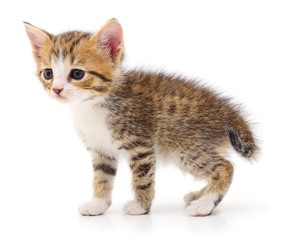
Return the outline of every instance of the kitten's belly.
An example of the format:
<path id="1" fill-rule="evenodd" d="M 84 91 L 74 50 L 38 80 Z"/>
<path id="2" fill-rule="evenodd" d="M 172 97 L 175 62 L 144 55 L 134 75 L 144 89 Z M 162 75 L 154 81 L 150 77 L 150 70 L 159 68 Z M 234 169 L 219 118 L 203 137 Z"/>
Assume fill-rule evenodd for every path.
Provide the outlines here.
<path id="1" fill-rule="evenodd" d="M 162 148 L 157 144 L 156 143 L 155 150 L 156 154 L 156 158 L 157 166 L 164 166 L 170 164 L 176 165 L 182 170 L 188 170 L 186 166 L 182 164 L 180 157 L 177 153 L 170 152 L 166 152 L 161 150 Z"/>

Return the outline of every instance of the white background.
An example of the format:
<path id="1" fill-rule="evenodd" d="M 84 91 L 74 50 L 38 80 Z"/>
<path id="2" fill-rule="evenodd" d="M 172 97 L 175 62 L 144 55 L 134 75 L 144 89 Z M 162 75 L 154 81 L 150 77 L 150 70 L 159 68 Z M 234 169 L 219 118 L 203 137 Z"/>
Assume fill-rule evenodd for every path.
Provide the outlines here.
<path id="1" fill-rule="evenodd" d="M 109 1 L 103 0 L 81 1 L 51 1 L 2 1 L 0 18 L 1 30 L 0 59 L 1 63 L 0 88 L 0 239 L 105 239 L 125 237 L 149 239 L 177 238 L 182 239 L 256 239 L 260 237 L 269 237 L 273 239 L 282 239 L 282 169 L 283 165 L 282 150 L 282 116 L 283 12 L 282 1 L 252 1 L 246 0 L 224 1 Z M 92 179 L 91 160 L 73 129 L 68 107 L 49 99 L 35 76 L 35 65 L 32 58 L 30 44 L 24 30 L 22 21 L 26 21 L 54 33 L 74 29 L 96 31 L 109 19 L 115 17 L 119 19 L 124 28 L 126 52 L 125 68 L 141 66 L 158 70 L 163 69 L 203 80 L 226 95 L 234 98 L 236 102 L 244 103 L 252 121 L 256 123 L 256 133 L 261 142 L 262 151 L 258 163 L 249 164 L 235 154 L 230 157 L 235 165 L 234 180 L 228 194 L 212 216 L 204 218 L 193 218 L 186 215 L 182 198 L 185 193 L 200 188 L 204 183 L 195 182 L 192 177 L 184 175 L 172 166 L 158 169 L 157 174 L 156 197 L 154 201 L 151 214 L 143 216 L 125 216 L 122 211 L 123 204 L 132 198 L 129 168 L 125 162 L 121 162 L 113 195 L 113 204 L 105 216 L 93 217 L 83 217 L 78 214 L 77 208 L 81 201 L 86 200 L 91 196 L 91 183 Z"/>

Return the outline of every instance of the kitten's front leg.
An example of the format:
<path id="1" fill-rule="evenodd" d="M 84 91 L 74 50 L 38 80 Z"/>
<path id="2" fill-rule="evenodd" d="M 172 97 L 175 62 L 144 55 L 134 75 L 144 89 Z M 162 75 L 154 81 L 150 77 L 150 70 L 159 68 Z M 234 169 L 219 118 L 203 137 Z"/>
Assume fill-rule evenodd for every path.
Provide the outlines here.
<path id="1" fill-rule="evenodd" d="M 79 208 L 79 211 L 81 215 L 89 216 L 93 216 L 100 215 L 107 211 L 111 204 L 111 196 L 113 185 L 113 181 L 116 174 L 117 168 L 117 159 L 108 156 L 103 154 L 97 153 L 93 153 L 93 168 L 94 172 L 93 189 L 93 198 L 88 202 L 81 204 Z"/>
<path id="2" fill-rule="evenodd" d="M 135 200 L 128 202 L 125 206 L 123 211 L 127 214 L 136 215 L 145 214 L 149 212 L 154 196 L 154 187 L 155 183 L 154 179 L 155 171 L 155 158 L 153 149 L 144 149 L 141 151 L 131 153 L 130 166 L 132 173 L 132 181 L 133 189 L 135 193 Z"/>

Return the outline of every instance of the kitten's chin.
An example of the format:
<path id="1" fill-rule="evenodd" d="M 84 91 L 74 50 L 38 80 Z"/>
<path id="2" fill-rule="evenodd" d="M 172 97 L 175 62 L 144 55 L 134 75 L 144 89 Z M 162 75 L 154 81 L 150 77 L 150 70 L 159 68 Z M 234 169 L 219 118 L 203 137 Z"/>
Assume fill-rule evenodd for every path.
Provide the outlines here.
<path id="1" fill-rule="evenodd" d="M 52 98 L 58 101 L 58 102 L 66 104 L 71 102 L 71 99 L 70 99 L 66 97 L 61 96 L 57 96 Z"/>

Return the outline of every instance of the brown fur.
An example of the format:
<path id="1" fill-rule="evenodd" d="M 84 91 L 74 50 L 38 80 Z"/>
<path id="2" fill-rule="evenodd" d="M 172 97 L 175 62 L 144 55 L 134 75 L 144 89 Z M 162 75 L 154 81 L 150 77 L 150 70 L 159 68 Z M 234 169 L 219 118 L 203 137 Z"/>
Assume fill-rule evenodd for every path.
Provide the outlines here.
<path id="1" fill-rule="evenodd" d="M 231 144 L 243 157 L 252 158 L 258 149 L 251 132 L 250 127 L 241 114 L 238 107 L 230 103 L 230 101 L 204 86 L 189 80 L 169 74 L 140 71 L 125 71 L 120 67 L 123 56 L 123 41 L 119 46 L 117 53 L 112 58 L 109 49 L 102 49 L 98 46 L 100 34 L 107 28 L 107 23 L 99 32 L 94 34 L 74 31 L 55 36 L 42 31 L 46 41 L 40 50 L 34 49 L 34 55 L 38 68 L 38 75 L 47 91 L 52 91 L 52 81 L 45 81 L 42 75 L 42 71 L 55 61 L 60 49 L 66 62 L 75 68 L 83 69 L 87 74 L 82 81 L 68 80 L 77 88 L 91 93 L 95 96 L 102 96 L 106 99 L 101 106 L 109 112 L 107 123 L 114 139 L 119 141 L 123 144 L 119 148 L 128 151 L 130 158 L 130 166 L 133 173 L 133 187 L 137 201 L 148 213 L 154 196 L 154 179 L 156 155 L 160 152 L 174 154 L 179 160 L 179 167 L 197 177 L 208 181 L 208 185 L 200 191 L 186 196 L 187 204 L 200 198 L 212 192 L 218 192 L 218 197 L 215 206 L 220 202 L 228 190 L 233 177 L 233 167 L 230 162 L 225 159 L 223 155 Z M 94 196 L 101 198 L 108 196 L 113 188 L 108 178 L 113 178 L 116 173 L 117 160 L 97 152 L 93 159 L 93 167 L 95 172 L 94 185 Z M 29 29 L 34 27 L 28 24 Z"/>

